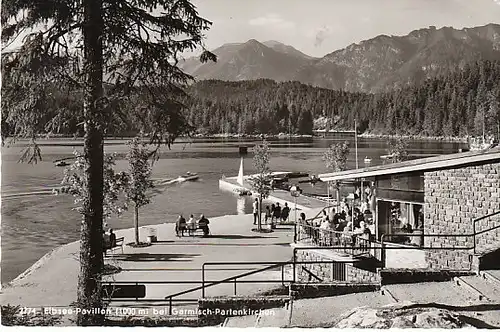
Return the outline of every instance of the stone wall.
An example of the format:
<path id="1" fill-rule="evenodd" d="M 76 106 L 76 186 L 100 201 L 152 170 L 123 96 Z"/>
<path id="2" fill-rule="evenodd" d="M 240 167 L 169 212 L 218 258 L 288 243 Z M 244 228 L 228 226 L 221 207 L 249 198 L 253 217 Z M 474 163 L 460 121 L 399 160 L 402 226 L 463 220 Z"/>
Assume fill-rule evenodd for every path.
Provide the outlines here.
<path id="1" fill-rule="evenodd" d="M 343 263 L 341 259 L 332 252 L 325 250 L 320 251 L 312 249 L 313 250 L 301 250 L 297 252 L 296 261 L 303 261 L 322 262 L 320 263 L 305 263 L 296 265 L 296 281 L 303 283 L 329 283 L 336 282 L 359 283 L 365 283 L 378 284 L 380 280 L 377 269 L 372 267 L 366 269 L 361 266 L 363 262 L 356 263 L 348 262 Z M 344 257 L 343 260 L 349 260 Z"/>
<path id="2" fill-rule="evenodd" d="M 424 183 L 425 187 L 425 202 L 424 211 L 425 215 L 424 234 L 473 234 L 473 220 L 500 210 L 500 163 L 496 163 L 435 171 L 425 173 Z M 442 236 L 444 237 L 425 238 L 424 243 L 425 247 L 438 247 L 458 248 L 454 250 L 427 250 L 426 257 L 430 268 L 456 270 L 466 269 L 470 267 L 472 261 L 471 250 L 458 249 L 462 248 L 473 247 L 475 238 L 471 236 L 464 237 Z M 477 251 L 483 251 L 492 246 L 500 246 L 500 229 L 476 236 Z M 476 224 L 476 232 L 487 229 L 500 224 L 499 215 L 484 219 Z"/>
<path id="3" fill-rule="evenodd" d="M 271 309 L 270 313 L 272 314 L 272 309 L 275 308 L 288 307 L 290 300 L 290 296 L 250 296 L 246 297 L 236 296 L 226 296 L 224 297 L 201 298 L 198 302 L 198 314 L 199 324 L 205 326 L 211 326 L 220 324 L 228 317 L 236 316 L 255 315 L 262 311 Z"/>

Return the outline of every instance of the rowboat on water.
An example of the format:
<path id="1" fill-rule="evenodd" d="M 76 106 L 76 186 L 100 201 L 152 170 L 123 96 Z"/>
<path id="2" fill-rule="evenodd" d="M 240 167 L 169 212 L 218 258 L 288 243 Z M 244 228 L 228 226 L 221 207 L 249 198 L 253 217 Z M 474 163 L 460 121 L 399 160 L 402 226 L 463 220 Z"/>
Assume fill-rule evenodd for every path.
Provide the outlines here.
<path id="1" fill-rule="evenodd" d="M 197 180 L 200 177 L 196 174 L 198 173 L 185 172 L 187 173 L 178 177 L 178 182 L 193 181 Z"/>

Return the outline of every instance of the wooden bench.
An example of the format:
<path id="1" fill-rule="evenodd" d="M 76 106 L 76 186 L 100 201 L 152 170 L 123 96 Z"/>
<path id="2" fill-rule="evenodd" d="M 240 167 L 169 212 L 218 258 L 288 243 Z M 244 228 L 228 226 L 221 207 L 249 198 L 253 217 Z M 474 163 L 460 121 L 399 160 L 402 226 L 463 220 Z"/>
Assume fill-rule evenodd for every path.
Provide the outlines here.
<path id="1" fill-rule="evenodd" d="M 102 286 L 102 295 L 104 299 L 134 299 L 145 298 L 146 294 L 146 288 L 144 284 L 106 284 Z"/>
<path id="2" fill-rule="evenodd" d="M 113 252 L 114 249 L 120 247 L 121 249 L 121 253 L 123 254 L 124 237 L 118 237 L 120 238 L 116 238 L 116 242 L 114 246 L 110 247 L 106 247 L 105 250 L 105 256 L 107 255 L 107 251 L 109 250 Z"/>
<path id="3" fill-rule="evenodd" d="M 186 228 L 187 231 L 189 236 L 195 236 L 197 231 L 199 230 L 200 231 L 203 233 L 203 229 L 199 227 L 198 223 L 197 223 L 190 225 L 188 224 Z M 211 232 L 209 227 L 209 235 L 211 235 Z"/>

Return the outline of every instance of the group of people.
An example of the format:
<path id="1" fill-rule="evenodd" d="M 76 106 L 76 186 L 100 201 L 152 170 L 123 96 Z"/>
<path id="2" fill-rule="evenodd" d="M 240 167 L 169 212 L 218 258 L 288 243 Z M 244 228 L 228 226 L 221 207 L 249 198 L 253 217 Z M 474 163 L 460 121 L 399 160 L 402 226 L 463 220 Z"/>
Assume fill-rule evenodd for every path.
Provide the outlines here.
<path id="1" fill-rule="evenodd" d="M 209 225 L 209 221 L 202 213 L 197 221 L 192 213 L 187 221 L 183 216 L 184 215 L 179 215 L 179 216 L 176 222 L 175 230 L 177 237 L 184 236 L 186 230 L 190 235 L 198 229 L 201 229 L 203 232 L 203 236 L 205 237 L 209 236 L 210 232 Z"/>
<path id="2" fill-rule="evenodd" d="M 268 204 L 265 209 L 265 224 L 269 223 L 273 226 L 279 221 L 283 222 L 287 221 L 289 216 L 290 210 L 287 203 L 285 202 L 283 209 L 278 201 L 276 204 L 271 204 L 271 208 Z M 255 198 L 253 205 L 254 226 L 258 223 L 259 215 L 259 203 L 258 198 Z"/>
<path id="3" fill-rule="evenodd" d="M 332 207 L 331 213 L 329 215 L 326 210 L 324 210 L 320 219 L 317 219 L 310 222 L 304 221 L 301 223 L 306 227 L 303 227 L 303 232 L 317 244 L 324 245 L 332 245 L 339 240 L 352 239 L 351 243 L 354 245 L 356 238 L 360 238 L 368 240 L 371 238 L 372 233 L 365 220 L 366 219 L 366 215 L 356 208 L 353 215 L 352 211 L 340 210 L 337 214 Z"/>

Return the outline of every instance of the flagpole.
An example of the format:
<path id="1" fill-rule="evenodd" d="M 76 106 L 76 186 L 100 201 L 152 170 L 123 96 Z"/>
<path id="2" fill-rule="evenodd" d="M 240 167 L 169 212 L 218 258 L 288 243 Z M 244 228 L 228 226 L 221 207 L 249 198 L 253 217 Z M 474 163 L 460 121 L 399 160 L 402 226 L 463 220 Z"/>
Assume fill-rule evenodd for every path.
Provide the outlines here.
<path id="1" fill-rule="evenodd" d="M 355 139 L 355 149 L 356 165 L 356 169 L 360 168 L 359 167 L 358 162 L 358 152 L 357 135 L 357 130 L 356 119 L 354 119 L 354 123 Z"/>

